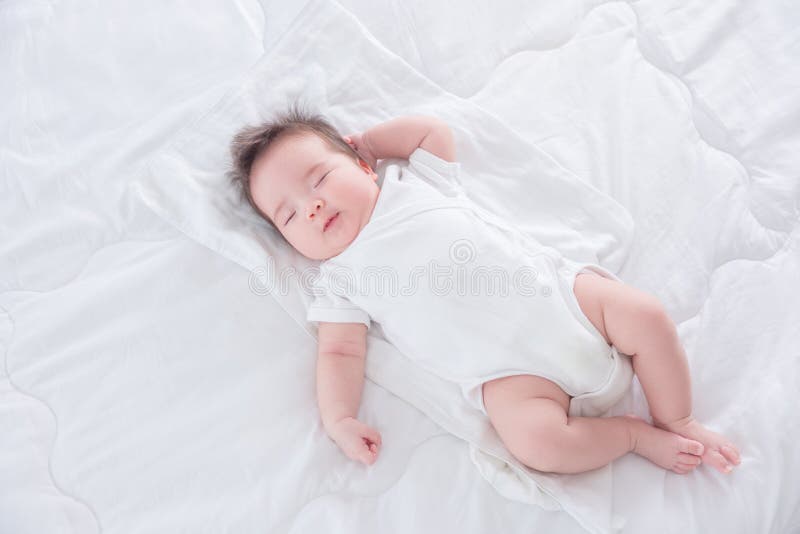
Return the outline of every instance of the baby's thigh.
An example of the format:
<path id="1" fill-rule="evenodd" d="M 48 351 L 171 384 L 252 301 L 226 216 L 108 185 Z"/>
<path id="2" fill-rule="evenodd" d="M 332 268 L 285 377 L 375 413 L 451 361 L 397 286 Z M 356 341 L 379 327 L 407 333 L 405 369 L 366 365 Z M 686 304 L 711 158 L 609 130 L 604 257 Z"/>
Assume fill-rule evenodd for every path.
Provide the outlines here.
<path id="1" fill-rule="evenodd" d="M 583 313 L 602 335 L 608 343 L 614 345 L 622 354 L 636 354 L 636 347 L 642 334 L 647 331 L 649 326 L 664 327 L 670 324 L 662 305 L 654 295 L 619 281 L 592 274 L 581 273 L 575 278 L 574 293 Z"/>
<path id="2" fill-rule="evenodd" d="M 615 280 L 612 280 L 596 274 L 590 273 L 579 273 L 575 278 L 573 290 L 577 301 L 583 313 L 601 334 L 610 345 L 612 343 L 606 330 L 603 314 L 603 307 L 604 303 L 617 288 L 613 285 L 621 286 L 623 284 Z"/>
<path id="3" fill-rule="evenodd" d="M 536 468 L 537 458 L 540 454 L 567 423 L 570 398 L 559 386 L 547 379 L 532 375 L 515 375 L 489 381 L 483 384 L 484 403 L 488 416 L 499 436 L 512 455 L 526 465 Z"/>
<path id="4" fill-rule="evenodd" d="M 502 419 L 515 410 L 519 403 L 531 398 L 548 398 L 561 405 L 566 413 L 569 408 L 570 396 L 555 383 L 543 377 L 526 374 L 520 374 L 496 379 L 485 382 L 482 386 L 484 406 L 490 418 Z"/>

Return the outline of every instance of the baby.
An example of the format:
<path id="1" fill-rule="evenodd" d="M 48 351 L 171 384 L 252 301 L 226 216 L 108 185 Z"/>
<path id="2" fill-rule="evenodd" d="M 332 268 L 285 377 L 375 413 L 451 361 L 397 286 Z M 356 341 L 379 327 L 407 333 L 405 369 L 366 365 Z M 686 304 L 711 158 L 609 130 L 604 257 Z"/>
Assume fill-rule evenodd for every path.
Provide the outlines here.
<path id="1" fill-rule="evenodd" d="M 322 422 L 327 433 L 348 457 L 372 465 L 381 450 L 381 433 L 357 419 L 363 383 L 367 332 L 373 318 L 402 353 L 433 373 L 459 384 L 469 400 L 486 414 L 509 451 L 523 464 L 544 472 L 575 473 L 598 468 L 631 451 L 666 469 L 686 475 L 703 462 L 726 474 L 741 462 L 737 448 L 724 437 L 709 430 L 693 418 L 689 368 L 674 325 L 656 297 L 625 284 L 600 266 L 574 262 L 520 234 L 506 221 L 476 207 L 459 188 L 454 138 L 449 126 L 436 118 L 421 116 L 400 117 L 344 138 L 322 117 L 293 108 L 266 124 L 242 130 L 232 141 L 233 180 L 240 185 L 248 203 L 302 255 L 322 262 L 316 286 L 320 291 L 309 311 L 308 320 L 318 322 L 317 393 Z M 478 256 L 488 261 L 532 270 L 540 287 L 500 297 L 437 291 L 420 270 L 440 259 L 461 268 Z M 570 403 L 578 396 L 602 390 L 608 377 L 631 365 L 644 390 L 654 425 L 634 416 L 592 417 L 570 415 Z M 414 291 L 375 294 L 342 274 L 370 272 L 387 261 L 395 273 L 414 275 Z M 378 159 L 408 159 L 408 167 L 387 169 L 382 181 L 374 171 Z"/>

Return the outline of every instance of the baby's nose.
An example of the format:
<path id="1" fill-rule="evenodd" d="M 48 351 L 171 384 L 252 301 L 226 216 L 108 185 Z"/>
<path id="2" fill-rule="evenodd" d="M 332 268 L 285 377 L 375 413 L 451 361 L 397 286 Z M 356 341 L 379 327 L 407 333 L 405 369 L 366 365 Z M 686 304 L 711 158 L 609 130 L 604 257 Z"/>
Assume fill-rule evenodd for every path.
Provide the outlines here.
<path id="1" fill-rule="evenodd" d="M 307 211 L 307 218 L 312 219 L 316 217 L 318 211 L 322 208 L 324 202 L 320 199 L 315 199 L 309 207 Z"/>

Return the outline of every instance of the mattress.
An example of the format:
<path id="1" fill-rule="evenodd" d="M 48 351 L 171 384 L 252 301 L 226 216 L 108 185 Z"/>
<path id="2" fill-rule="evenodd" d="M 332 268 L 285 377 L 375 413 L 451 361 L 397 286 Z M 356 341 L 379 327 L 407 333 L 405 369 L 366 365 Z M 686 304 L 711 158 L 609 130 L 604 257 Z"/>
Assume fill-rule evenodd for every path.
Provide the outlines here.
<path id="1" fill-rule="evenodd" d="M 0 3 L 0 532 L 800 532 L 800 10 L 788 2 L 476 2 L 457 8 L 447 2 L 178 2 L 147 7 L 118 0 Z M 529 165 L 565 169 L 585 189 L 601 192 L 629 214 L 633 234 L 604 253 L 601 242 L 589 241 L 625 282 L 657 295 L 676 324 L 691 366 L 695 416 L 741 447 L 743 464 L 731 476 L 702 468 L 684 476 L 666 472 L 631 454 L 610 465 L 614 485 L 602 488 L 616 519 L 607 525 L 564 504 L 551 510 L 504 495 L 476 467 L 474 447 L 404 392 L 366 380 L 359 417 L 380 429 L 384 442 L 379 460 L 369 468 L 346 459 L 324 433 L 315 407 L 315 341 L 300 320 L 306 301 L 299 294 L 284 299 L 252 291 L 252 272 L 236 253 L 258 237 L 197 210 L 225 147 L 210 155 L 193 151 L 187 140 L 221 136 L 215 122 L 265 66 L 290 65 L 323 37 L 303 25 L 310 10 L 331 13 L 344 58 L 382 58 L 404 77 L 385 78 L 376 64 L 369 74 L 377 88 L 392 83 L 422 96 L 412 103 L 381 93 L 382 107 L 357 97 L 364 75 L 347 69 L 324 70 L 293 82 L 342 124 L 365 128 L 383 113 L 437 112 L 454 118 L 478 117 L 521 147 L 531 147 Z M 202 160 L 210 171 L 169 185 L 188 185 L 169 213 L 158 213 L 132 184 L 180 150 Z M 543 193 L 506 170 L 470 184 L 489 209 L 501 209 L 502 192 Z M 456 123 L 459 152 L 472 169 L 492 159 L 484 124 Z M 614 413 L 646 413 L 646 403 L 637 382 Z M 587 485 L 570 485 L 572 497 L 599 491 Z M 289 49 L 287 42 L 308 39 L 308 48 Z"/>

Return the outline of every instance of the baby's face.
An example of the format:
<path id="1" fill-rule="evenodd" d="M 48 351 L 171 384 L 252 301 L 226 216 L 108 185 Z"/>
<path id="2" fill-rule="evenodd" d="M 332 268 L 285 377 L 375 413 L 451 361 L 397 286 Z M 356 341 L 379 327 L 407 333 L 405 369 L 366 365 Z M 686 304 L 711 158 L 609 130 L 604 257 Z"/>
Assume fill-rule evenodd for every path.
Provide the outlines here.
<path id="1" fill-rule="evenodd" d="M 281 137 L 255 160 L 251 168 L 250 183 L 252 197 L 256 205 L 267 214 L 288 242 L 305 257 L 318 260 L 327 259 L 343 252 L 369 221 L 380 191 L 376 182 L 377 176 L 366 163 L 333 150 L 320 137 L 306 133 Z"/>

